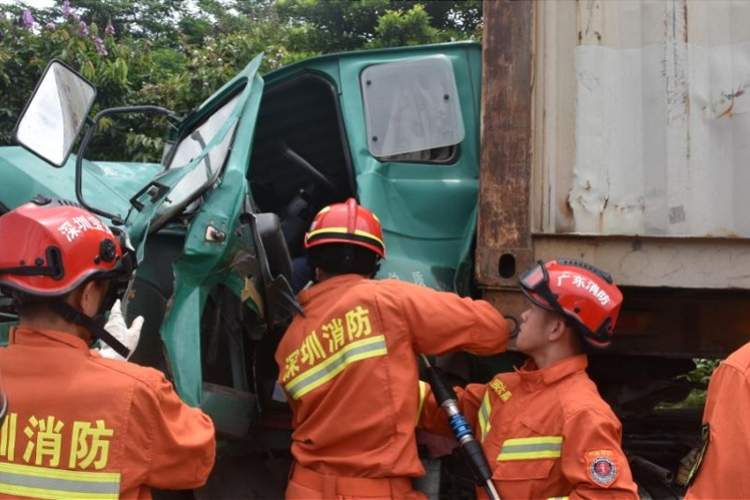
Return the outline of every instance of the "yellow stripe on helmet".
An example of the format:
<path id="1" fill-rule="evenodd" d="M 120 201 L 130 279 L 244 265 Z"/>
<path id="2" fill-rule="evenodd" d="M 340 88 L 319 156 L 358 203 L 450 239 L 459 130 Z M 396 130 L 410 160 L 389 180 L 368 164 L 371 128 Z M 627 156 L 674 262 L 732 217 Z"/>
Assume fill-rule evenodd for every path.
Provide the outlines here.
<path id="1" fill-rule="evenodd" d="M 305 239 L 306 241 L 315 236 L 322 234 L 330 233 L 339 234 L 353 234 L 374 240 L 384 247 L 385 245 L 381 239 L 370 233 L 357 229 L 352 233 L 345 227 L 329 227 L 307 232 Z"/>

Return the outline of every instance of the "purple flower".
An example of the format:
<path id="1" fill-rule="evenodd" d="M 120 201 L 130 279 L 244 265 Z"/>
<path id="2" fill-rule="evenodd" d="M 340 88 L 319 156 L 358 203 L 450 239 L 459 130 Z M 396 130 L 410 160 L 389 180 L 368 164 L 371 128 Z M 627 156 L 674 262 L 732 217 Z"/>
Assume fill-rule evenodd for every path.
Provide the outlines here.
<path id="1" fill-rule="evenodd" d="M 79 24 L 79 34 L 82 36 L 88 36 L 89 32 L 89 29 L 86 23 L 82 20 Z"/>
<path id="2" fill-rule="evenodd" d="M 64 0 L 63 5 L 63 16 L 66 18 L 70 17 L 71 13 L 70 1 L 68 0 Z"/>
<path id="3" fill-rule="evenodd" d="M 21 16 L 23 25 L 26 28 L 31 28 L 35 25 L 35 21 L 31 12 L 29 9 L 24 9 Z"/>
<path id="4" fill-rule="evenodd" d="M 49 31 L 53 31 L 56 29 L 56 25 L 51 21 L 45 25 L 45 29 L 46 29 Z"/>
<path id="5" fill-rule="evenodd" d="M 104 44 L 103 40 L 99 37 L 98 36 L 94 38 L 94 43 L 98 54 L 102 56 L 104 56 L 108 55 L 108 53 Z"/>
<path id="6" fill-rule="evenodd" d="M 115 34 L 115 29 L 110 20 L 104 30 L 106 35 L 110 35 L 111 36 Z"/>

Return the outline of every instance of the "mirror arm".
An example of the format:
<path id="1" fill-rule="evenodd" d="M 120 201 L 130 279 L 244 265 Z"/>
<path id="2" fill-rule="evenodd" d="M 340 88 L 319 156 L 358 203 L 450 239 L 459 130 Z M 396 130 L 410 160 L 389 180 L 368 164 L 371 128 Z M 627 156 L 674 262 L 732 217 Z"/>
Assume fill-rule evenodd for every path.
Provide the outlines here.
<path id="1" fill-rule="evenodd" d="M 87 204 L 83 198 L 82 185 L 82 170 L 84 154 L 98 128 L 98 124 L 104 116 L 119 114 L 142 113 L 160 114 L 179 121 L 181 117 L 169 109 L 158 106 L 149 105 L 129 106 L 108 108 L 101 111 L 95 115 L 93 119 L 86 118 L 87 130 L 79 146 L 76 159 L 75 186 L 77 200 L 81 206 L 98 215 L 111 219 L 113 224 L 118 225 L 124 224 L 124 220 L 119 215 L 110 213 Z"/>
<path id="2" fill-rule="evenodd" d="M 105 109 L 96 114 L 93 121 L 97 122 L 105 116 L 117 114 L 143 113 L 163 115 L 175 120 L 178 121 L 182 120 L 182 117 L 169 109 L 153 105 L 141 105 L 137 106 L 130 106 L 114 107 Z"/>
<path id="3" fill-rule="evenodd" d="M 94 134 L 98 128 L 98 123 L 101 112 L 93 119 L 86 117 L 87 130 L 79 146 L 76 157 L 75 186 L 76 196 L 80 205 L 91 212 L 104 217 L 111 219 L 112 223 L 116 225 L 121 225 L 125 223 L 119 215 L 109 213 L 87 204 L 83 198 L 82 185 L 83 155 L 89 144 Z"/>

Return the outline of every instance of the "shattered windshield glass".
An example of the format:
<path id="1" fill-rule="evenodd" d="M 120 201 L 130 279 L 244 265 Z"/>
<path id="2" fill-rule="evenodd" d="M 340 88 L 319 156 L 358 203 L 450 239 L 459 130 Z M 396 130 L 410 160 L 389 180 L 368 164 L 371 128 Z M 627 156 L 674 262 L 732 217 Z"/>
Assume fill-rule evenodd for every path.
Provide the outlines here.
<path id="1" fill-rule="evenodd" d="M 168 165 L 168 169 L 177 169 L 192 165 L 197 158 L 201 158 L 198 164 L 191 167 L 191 171 L 184 176 L 170 192 L 159 210 L 157 221 L 162 221 L 173 216 L 184 208 L 186 203 L 190 203 L 195 194 L 216 181 L 228 156 L 237 123 L 236 119 L 218 143 L 207 149 L 208 145 L 220 132 L 230 118 L 241 97 L 241 91 L 220 107 L 202 123 L 176 145 L 175 153 Z"/>

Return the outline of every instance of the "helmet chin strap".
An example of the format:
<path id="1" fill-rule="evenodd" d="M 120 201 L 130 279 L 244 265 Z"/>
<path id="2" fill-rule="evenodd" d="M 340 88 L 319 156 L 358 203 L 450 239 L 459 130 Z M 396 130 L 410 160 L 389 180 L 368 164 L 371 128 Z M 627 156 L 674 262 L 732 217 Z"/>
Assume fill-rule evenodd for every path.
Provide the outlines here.
<path id="1" fill-rule="evenodd" d="M 96 338 L 100 339 L 112 348 L 116 352 L 124 358 L 127 359 L 131 351 L 113 336 L 98 322 L 93 318 L 84 314 L 65 302 L 58 301 L 50 304 L 51 309 L 68 322 L 76 324 L 86 329 Z"/>

